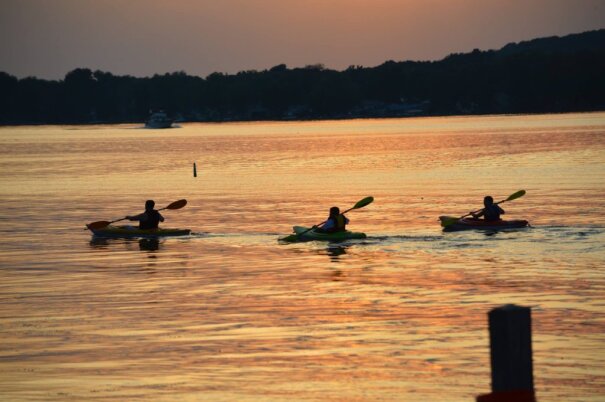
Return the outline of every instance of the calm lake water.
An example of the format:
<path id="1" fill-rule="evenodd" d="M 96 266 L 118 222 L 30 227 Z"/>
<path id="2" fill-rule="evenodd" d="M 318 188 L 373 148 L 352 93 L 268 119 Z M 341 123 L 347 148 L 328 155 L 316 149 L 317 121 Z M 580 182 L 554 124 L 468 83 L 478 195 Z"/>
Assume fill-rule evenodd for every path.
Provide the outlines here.
<path id="1" fill-rule="evenodd" d="M 118 400 L 315 401 L 473 401 L 476 395 L 490 391 L 489 344 L 486 313 L 493 307 L 509 303 L 532 306 L 535 384 L 539 401 L 605 401 L 605 113 L 555 115 L 464 117 L 270 123 L 186 124 L 170 130 L 146 130 L 137 125 L 0 127 L 0 399 L 8 401 Z M 192 236 L 151 241 L 93 239 L 83 224 L 141 212 L 150 197 L 161 207 L 184 197 L 190 202 L 184 209 L 164 212 L 167 227 L 192 228 Z M 490 234 L 475 232 L 441 233 L 438 215 L 461 215 L 480 207 L 486 193 L 500 201 L 520 189 L 528 190 L 524 197 L 502 205 L 510 218 L 528 219 L 533 228 Z M 371 194 L 375 203 L 348 214 L 352 230 L 367 232 L 369 238 L 336 244 L 313 242 L 283 245 L 276 239 L 291 232 L 291 226 L 321 223 L 333 204 L 345 209 Z M 192 162 L 196 161 L 199 177 L 192 177 Z"/>

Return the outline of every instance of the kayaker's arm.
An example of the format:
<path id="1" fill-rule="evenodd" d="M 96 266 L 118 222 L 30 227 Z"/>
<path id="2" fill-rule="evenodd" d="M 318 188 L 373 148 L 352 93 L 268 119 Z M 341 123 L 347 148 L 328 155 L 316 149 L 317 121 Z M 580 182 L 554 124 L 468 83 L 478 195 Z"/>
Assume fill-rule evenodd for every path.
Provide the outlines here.
<path id="1" fill-rule="evenodd" d="M 320 225 L 320 229 L 325 230 L 329 230 L 334 228 L 335 227 L 335 223 L 333 219 L 328 219 L 321 227 Z"/>
<path id="2" fill-rule="evenodd" d="M 475 219 L 479 218 L 485 214 L 485 210 L 483 209 L 477 212 L 470 212 L 469 214 L 473 216 Z"/>
<path id="3" fill-rule="evenodd" d="M 485 208 L 479 211 L 471 212 L 470 211 L 470 215 L 471 215 L 476 219 L 481 217 L 485 215 L 486 210 Z M 501 215 L 505 214 L 505 212 L 501 207 L 496 204 L 494 204 L 488 208 L 497 208 L 499 214 Z"/>
<path id="4" fill-rule="evenodd" d="M 144 213 L 142 213 L 137 215 L 131 216 L 126 216 L 125 219 L 132 221 L 143 221 L 147 219 L 147 215 Z M 163 219 L 162 220 L 163 222 Z"/>
<path id="5" fill-rule="evenodd" d="M 320 225 L 320 229 L 327 231 L 331 230 L 336 228 L 337 224 L 335 220 L 336 219 L 330 218 L 321 226 Z M 349 220 L 346 216 L 342 215 L 341 215 L 344 219 L 345 224 L 349 224 L 350 221 Z"/>
<path id="6" fill-rule="evenodd" d="M 142 213 L 134 216 L 126 216 L 125 219 L 127 219 L 131 221 L 137 221 L 144 222 L 148 220 L 148 216 L 146 213 Z M 165 220 L 165 218 L 158 212 L 160 222 L 164 222 Z"/>

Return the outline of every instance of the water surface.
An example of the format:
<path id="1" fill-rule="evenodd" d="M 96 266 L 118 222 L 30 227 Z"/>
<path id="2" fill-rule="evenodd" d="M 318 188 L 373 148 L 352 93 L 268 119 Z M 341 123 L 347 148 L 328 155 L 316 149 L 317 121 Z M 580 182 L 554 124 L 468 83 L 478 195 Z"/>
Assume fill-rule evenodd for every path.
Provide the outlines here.
<path id="1" fill-rule="evenodd" d="M 585 114 L 398 119 L 273 123 L 187 124 L 171 130 L 147 130 L 137 125 L 6 127 L 0 129 L 0 394 L 3 400 L 310 400 L 468 401 L 490 389 L 487 311 L 510 302 L 533 307 L 534 373 L 539 401 L 601 401 L 605 389 L 605 113 Z M 154 240 L 93 239 L 83 224 L 140 212 L 149 197 L 161 207 L 183 197 L 190 202 L 183 210 L 165 212 L 167 226 L 192 228 L 191 237 Z M 528 195 L 503 206 L 507 217 L 529 219 L 533 228 L 497 233 L 467 232 L 441 233 L 438 215 L 461 215 L 479 207 L 486 193 L 500 200 L 522 188 Z M 352 229 L 368 233 L 368 239 L 331 244 L 315 242 L 280 246 L 278 236 L 289 234 L 292 225 L 312 225 L 324 220 L 332 204 L 346 209 L 370 194 L 376 202 L 349 214 Z M 196 161 L 199 177 L 192 177 L 192 162 Z"/>

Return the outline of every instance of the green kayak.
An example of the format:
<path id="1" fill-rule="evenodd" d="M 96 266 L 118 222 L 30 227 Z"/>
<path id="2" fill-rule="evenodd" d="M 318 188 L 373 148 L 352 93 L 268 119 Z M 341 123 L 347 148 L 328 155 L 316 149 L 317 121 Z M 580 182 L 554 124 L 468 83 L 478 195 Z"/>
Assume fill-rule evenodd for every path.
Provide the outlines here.
<path id="1" fill-rule="evenodd" d="M 94 236 L 103 237 L 132 238 L 154 238 L 170 236 L 184 236 L 190 234 L 190 229 L 162 228 L 145 230 L 130 226 L 114 226 L 110 225 L 100 229 L 90 229 Z"/>
<path id="2" fill-rule="evenodd" d="M 365 233 L 346 231 L 342 232 L 326 233 L 318 232 L 307 227 L 297 226 L 293 227 L 294 234 L 281 238 L 280 241 L 289 242 L 307 241 L 311 240 L 330 241 L 341 241 L 349 239 L 363 239 L 367 237 Z"/>

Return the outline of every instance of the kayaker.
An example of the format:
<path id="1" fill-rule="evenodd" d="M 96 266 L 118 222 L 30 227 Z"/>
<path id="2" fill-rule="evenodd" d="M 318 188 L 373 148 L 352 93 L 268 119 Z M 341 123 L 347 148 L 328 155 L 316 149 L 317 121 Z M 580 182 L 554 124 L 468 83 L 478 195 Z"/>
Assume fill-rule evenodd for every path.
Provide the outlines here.
<path id="1" fill-rule="evenodd" d="M 349 222 L 349 219 L 344 215 L 340 214 L 340 211 L 338 207 L 331 207 L 329 213 L 329 217 L 325 223 L 317 229 L 323 232 L 330 233 L 338 232 L 342 232 L 346 231 L 346 226 Z"/>
<path id="2" fill-rule="evenodd" d="M 495 204 L 493 198 L 490 196 L 486 196 L 484 199 L 484 209 L 477 213 L 470 213 L 475 219 L 479 218 L 483 216 L 485 221 L 496 221 L 500 220 L 500 215 L 505 214 L 505 212 L 499 205 Z"/>
<path id="3" fill-rule="evenodd" d="M 138 215 L 132 216 L 127 216 L 124 218 L 133 221 L 139 221 L 139 229 L 154 229 L 158 228 L 159 222 L 164 222 L 164 218 L 158 211 L 154 209 L 155 203 L 153 200 L 147 200 L 145 204 L 145 212 Z"/>

